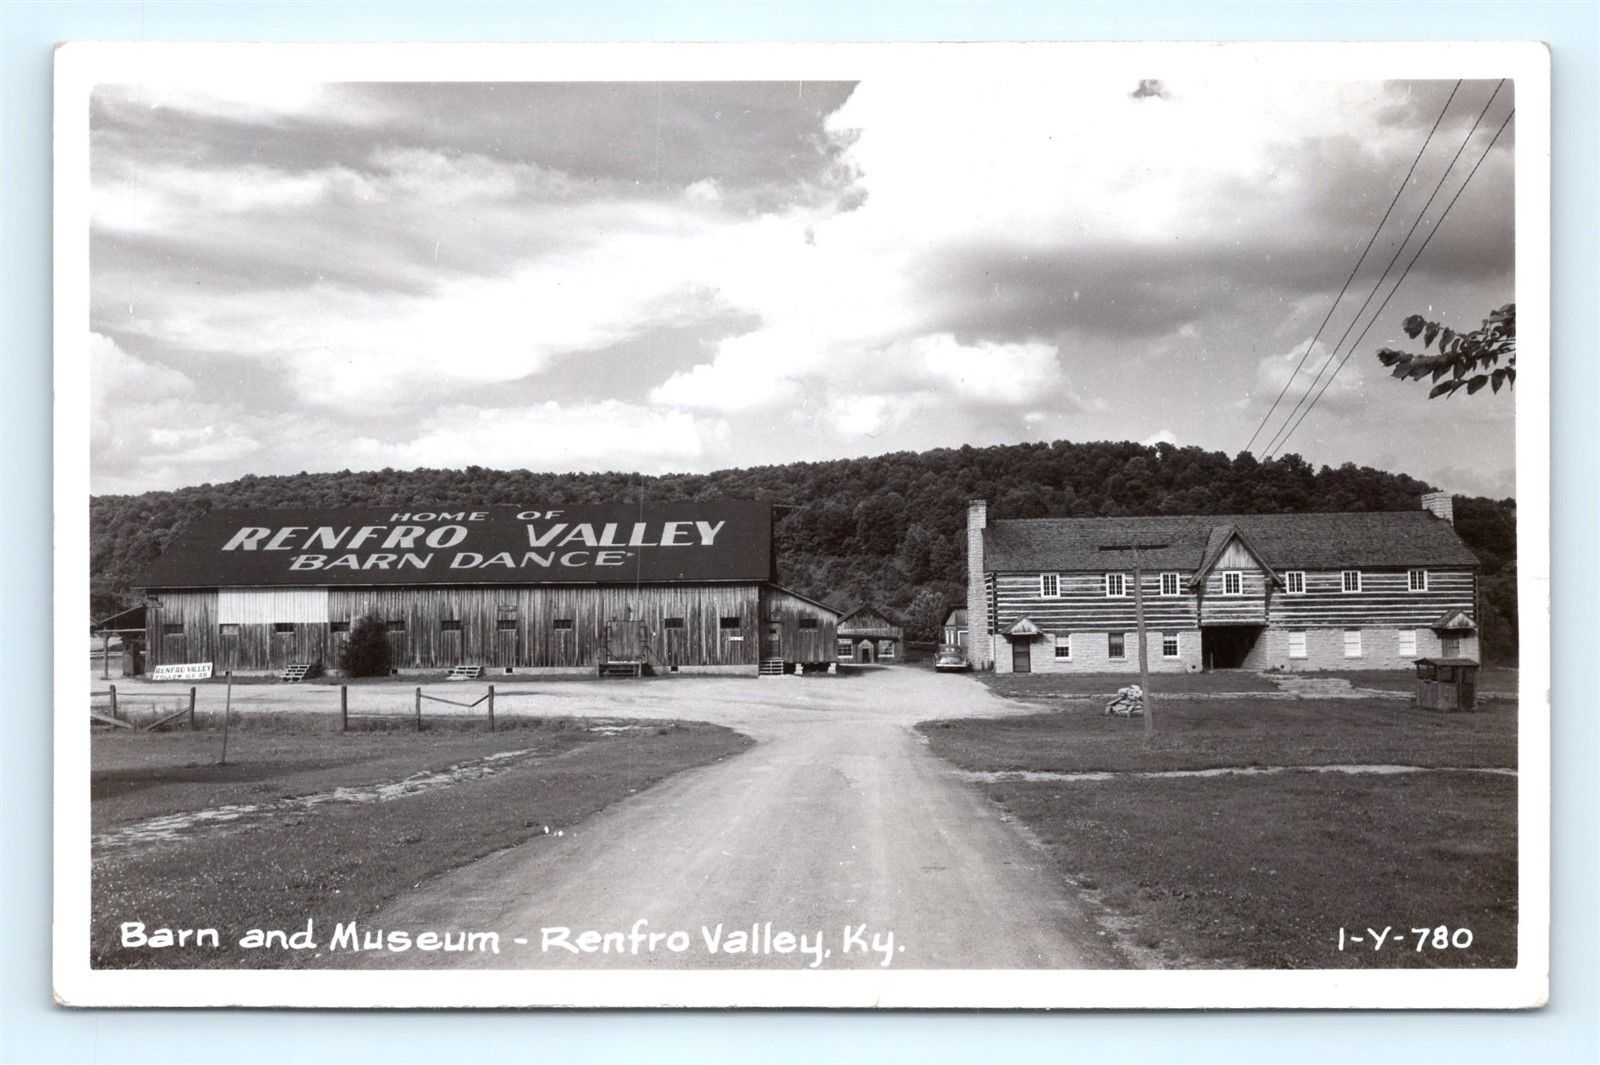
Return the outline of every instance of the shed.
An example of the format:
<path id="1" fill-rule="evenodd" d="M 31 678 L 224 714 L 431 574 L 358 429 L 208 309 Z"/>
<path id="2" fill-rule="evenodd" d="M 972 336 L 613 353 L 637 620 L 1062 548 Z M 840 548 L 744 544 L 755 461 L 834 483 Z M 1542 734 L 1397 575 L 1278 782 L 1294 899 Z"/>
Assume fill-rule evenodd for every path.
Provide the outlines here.
<path id="1" fill-rule="evenodd" d="M 844 614 L 837 623 L 837 652 L 839 660 L 861 663 L 902 660 L 903 656 L 904 636 L 902 627 L 886 612 L 869 605 L 860 605 Z"/>
<path id="2" fill-rule="evenodd" d="M 947 646 L 966 648 L 968 632 L 968 613 L 966 609 L 961 608 L 951 611 L 944 622 L 941 643 Z"/>
<path id="3" fill-rule="evenodd" d="M 1476 678 L 1478 663 L 1470 659 L 1460 658 L 1423 658 L 1416 661 L 1418 703 L 1422 708 L 1447 712 L 1476 710 Z"/>

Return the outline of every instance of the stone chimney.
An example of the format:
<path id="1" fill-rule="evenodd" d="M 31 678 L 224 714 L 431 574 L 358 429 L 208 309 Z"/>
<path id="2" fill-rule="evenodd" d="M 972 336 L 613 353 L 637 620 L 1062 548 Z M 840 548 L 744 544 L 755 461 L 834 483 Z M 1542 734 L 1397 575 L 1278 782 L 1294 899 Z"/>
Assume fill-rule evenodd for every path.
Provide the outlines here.
<path id="1" fill-rule="evenodd" d="M 1453 524 L 1453 494 L 1448 492 L 1432 492 L 1421 495 L 1421 508 L 1439 518 Z"/>
<path id="2" fill-rule="evenodd" d="M 991 646 L 990 623 L 988 616 L 988 597 L 985 584 L 985 565 L 983 535 L 987 525 L 987 502 L 977 498 L 968 502 L 967 541 L 967 659 L 974 669 L 988 669 L 993 662 Z"/>

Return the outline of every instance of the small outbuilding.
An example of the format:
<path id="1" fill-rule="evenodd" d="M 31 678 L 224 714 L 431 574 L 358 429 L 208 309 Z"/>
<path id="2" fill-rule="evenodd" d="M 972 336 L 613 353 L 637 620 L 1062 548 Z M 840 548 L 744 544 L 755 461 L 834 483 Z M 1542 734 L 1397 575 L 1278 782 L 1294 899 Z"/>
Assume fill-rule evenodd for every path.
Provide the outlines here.
<path id="1" fill-rule="evenodd" d="M 968 626 L 968 614 L 965 608 L 952 610 L 943 623 L 941 645 L 967 648 Z"/>
<path id="2" fill-rule="evenodd" d="M 843 615 L 838 621 L 836 629 L 838 660 L 865 664 L 903 660 L 904 630 L 885 612 L 869 605 L 861 605 Z"/>
<path id="3" fill-rule="evenodd" d="M 1416 661 L 1418 704 L 1425 709 L 1448 712 L 1475 710 L 1478 662 L 1463 658 L 1423 658 Z"/>

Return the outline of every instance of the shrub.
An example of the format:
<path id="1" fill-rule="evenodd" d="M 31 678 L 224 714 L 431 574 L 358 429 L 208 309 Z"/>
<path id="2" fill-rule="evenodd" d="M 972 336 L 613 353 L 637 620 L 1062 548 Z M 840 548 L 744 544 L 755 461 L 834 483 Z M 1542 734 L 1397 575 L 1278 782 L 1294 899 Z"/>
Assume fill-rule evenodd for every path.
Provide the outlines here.
<path id="1" fill-rule="evenodd" d="M 387 676 L 391 670 L 391 654 L 384 620 L 373 616 L 368 616 L 360 619 L 353 625 L 349 637 L 339 652 L 339 666 L 344 675 L 354 677 Z"/>

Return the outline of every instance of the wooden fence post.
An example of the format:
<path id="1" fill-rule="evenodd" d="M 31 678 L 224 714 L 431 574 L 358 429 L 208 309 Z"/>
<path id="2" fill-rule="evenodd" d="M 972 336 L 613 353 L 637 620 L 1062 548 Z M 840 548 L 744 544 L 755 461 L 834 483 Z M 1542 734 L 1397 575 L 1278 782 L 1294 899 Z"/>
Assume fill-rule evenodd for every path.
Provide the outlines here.
<path id="1" fill-rule="evenodd" d="M 219 765 L 226 766 L 228 742 L 230 731 L 232 674 L 229 669 L 226 674 L 227 687 L 226 691 L 222 743 L 222 751 Z"/>
<path id="2" fill-rule="evenodd" d="M 188 719 L 190 730 L 194 732 L 197 728 L 196 719 L 196 686 L 191 686 L 189 694 Z"/>
<path id="3" fill-rule="evenodd" d="M 340 684 L 340 700 L 341 732 L 348 732 L 348 687 L 344 684 Z"/>
<path id="4" fill-rule="evenodd" d="M 422 694 L 420 686 L 415 689 L 415 707 L 416 727 L 418 732 L 422 731 Z"/>
<path id="5" fill-rule="evenodd" d="M 490 684 L 488 688 L 487 704 L 488 708 L 488 723 L 490 732 L 494 732 L 496 728 L 495 717 L 495 690 L 494 685 Z"/>
<path id="6" fill-rule="evenodd" d="M 118 708 L 117 686 L 113 684 L 109 686 L 110 712 L 112 717 L 120 720 Z"/>

